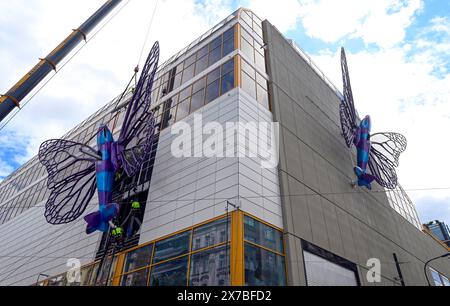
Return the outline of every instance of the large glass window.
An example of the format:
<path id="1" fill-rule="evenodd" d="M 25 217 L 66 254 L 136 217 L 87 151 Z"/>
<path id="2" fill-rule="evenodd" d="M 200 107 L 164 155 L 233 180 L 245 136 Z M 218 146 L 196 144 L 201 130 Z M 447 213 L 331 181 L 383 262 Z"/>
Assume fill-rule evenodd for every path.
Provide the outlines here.
<path id="1" fill-rule="evenodd" d="M 280 231 L 246 215 L 244 221 L 245 258 L 245 275 L 246 285 L 255 286 L 284 286 L 286 282 L 285 259 L 284 255 L 283 233 Z"/>
<path id="2" fill-rule="evenodd" d="M 156 264 L 160 262 L 186 254 L 189 252 L 189 247 L 191 232 L 187 232 L 168 238 L 155 244 L 155 252 L 153 260 L 153 264 Z"/>
<path id="3" fill-rule="evenodd" d="M 226 286 L 230 285 L 230 277 L 229 262 L 230 252 L 225 245 L 222 247 L 216 248 L 194 254 L 191 259 L 190 276 L 189 286 Z"/>
<path id="4" fill-rule="evenodd" d="M 283 240 L 283 234 L 279 231 L 260 222 L 247 216 L 245 218 L 244 232 L 245 230 L 245 240 L 264 247 L 279 253 L 284 253 Z"/>
<path id="5" fill-rule="evenodd" d="M 126 256 L 123 273 L 131 272 L 137 270 L 141 268 L 149 265 L 150 263 L 151 258 L 153 249 L 153 245 L 149 245 L 131 252 L 126 255 Z"/>
<path id="6" fill-rule="evenodd" d="M 196 52 L 192 54 L 173 69 L 171 71 L 159 76 L 155 82 L 154 91 L 160 93 L 156 96 L 152 98 L 155 104 L 157 100 L 175 90 L 187 82 L 195 76 L 205 71 L 207 68 L 216 63 L 236 49 L 235 40 L 235 27 L 232 27 L 206 45 Z M 173 76 L 169 81 L 169 75 Z"/>
<path id="7" fill-rule="evenodd" d="M 247 286 L 286 286 L 285 264 L 285 260 L 283 256 L 265 250 L 247 243 L 245 246 L 245 282 Z"/>
<path id="8" fill-rule="evenodd" d="M 230 239 L 230 235 L 231 221 L 224 218 L 195 229 L 193 237 L 193 247 L 192 247 L 194 251 L 210 247 L 221 244 L 225 242 Z M 228 227 L 228 233 L 226 232 Z"/>
<path id="9" fill-rule="evenodd" d="M 124 275 L 122 278 L 121 286 L 131 286 L 140 287 L 147 286 L 148 276 L 149 269 L 148 271 L 147 267 L 136 272 Z"/>
<path id="10" fill-rule="evenodd" d="M 161 264 L 154 267 L 151 272 L 151 277 L 150 286 L 187 286 L 188 256 Z"/>

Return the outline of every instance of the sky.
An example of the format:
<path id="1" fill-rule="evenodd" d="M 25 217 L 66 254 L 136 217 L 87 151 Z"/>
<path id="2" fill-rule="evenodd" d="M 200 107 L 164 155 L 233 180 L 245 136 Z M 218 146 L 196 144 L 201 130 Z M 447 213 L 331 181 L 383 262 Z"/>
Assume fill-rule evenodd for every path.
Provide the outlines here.
<path id="1" fill-rule="evenodd" d="M 340 65 L 340 46 L 346 47 L 356 107 L 361 115 L 371 114 L 374 132 L 400 132 L 408 138 L 408 149 L 401 157 L 398 173 L 400 181 L 416 205 L 422 222 L 438 219 L 450 223 L 450 165 L 446 158 L 450 149 L 448 133 L 450 129 L 450 2 L 439 0 L 299 0 L 161 0 L 131 0 L 116 16 L 38 94 L 0 134 L 0 180 L 5 178 L 21 165 L 37 154 L 40 144 L 46 140 L 60 137 L 123 91 L 137 64 L 149 23 L 156 7 L 148 42 L 144 49 L 146 55 L 156 39 L 161 43 L 161 62 L 180 50 L 241 6 L 248 7 L 263 19 L 267 19 L 287 37 L 296 41 L 313 59 L 338 88 L 342 88 Z M 103 4 L 105 0 L 0 0 L 0 67 L 2 74 L 0 81 L 0 92 L 4 93 L 69 34 L 70 30 L 77 27 Z"/>

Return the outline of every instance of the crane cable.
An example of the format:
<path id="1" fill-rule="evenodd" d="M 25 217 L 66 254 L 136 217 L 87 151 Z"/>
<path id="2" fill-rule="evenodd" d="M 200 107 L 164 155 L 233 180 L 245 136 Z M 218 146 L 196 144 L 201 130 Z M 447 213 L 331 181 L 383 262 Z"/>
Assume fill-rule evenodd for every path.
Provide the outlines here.
<path id="1" fill-rule="evenodd" d="M 58 68 L 52 76 L 36 90 L 36 92 L 31 95 L 27 100 L 27 101 L 22 104 L 21 108 L 16 110 L 5 123 L 0 126 L 0 132 L 5 129 L 6 126 L 19 114 L 21 110 L 23 110 L 36 95 L 40 93 L 43 88 L 76 56 L 88 43 L 96 37 L 98 33 L 102 31 L 130 2 L 130 0 L 126 0 L 128 1 L 122 6 L 97 30 L 90 38 L 86 40 L 84 44 L 75 52 L 73 54 L 60 68 Z"/>
<path id="2" fill-rule="evenodd" d="M 154 19 L 157 11 L 159 0 L 156 0 L 156 1 L 152 16 L 149 22 L 146 33 L 144 39 L 143 45 L 141 49 L 138 61 L 136 66 L 134 69 L 134 73 L 129 84 L 128 84 L 123 93 L 119 99 L 119 101 L 123 99 L 125 95 L 128 91 L 130 87 L 133 80 L 134 78 L 135 83 L 135 87 L 137 87 L 137 82 L 138 82 L 137 78 L 140 68 L 139 68 L 144 54 L 145 48 L 146 47 L 148 43 L 149 37 L 153 24 Z M 118 118 L 121 111 L 120 109 L 116 114 L 113 120 L 114 121 L 112 129 L 113 135 L 118 122 Z"/>

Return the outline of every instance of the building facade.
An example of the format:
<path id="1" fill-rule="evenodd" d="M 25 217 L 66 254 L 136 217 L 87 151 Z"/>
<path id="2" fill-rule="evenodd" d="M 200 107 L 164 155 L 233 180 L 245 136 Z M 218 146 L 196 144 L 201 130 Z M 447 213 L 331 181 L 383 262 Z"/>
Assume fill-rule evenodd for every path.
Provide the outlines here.
<path id="1" fill-rule="evenodd" d="M 102 234 L 85 235 L 84 219 L 62 227 L 47 225 L 44 216 L 45 204 L 49 194 L 46 185 L 46 173 L 36 157 L 0 184 L 0 229 L 11 234 L 0 242 L 0 285 L 40 285 L 59 286 L 72 285 L 156 286 L 171 285 L 181 286 L 244 285 L 262 286 L 309 285 L 400 285 L 426 285 L 423 266 L 426 261 L 445 252 L 444 248 L 422 232 L 414 206 L 402 189 L 390 192 L 380 189 L 370 192 L 352 187 L 354 157 L 346 147 L 340 134 L 339 115 L 340 93 L 299 47 L 287 39 L 273 26 L 246 9 L 241 8 L 159 67 L 152 98 L 152 109 L 159 124 L 153 153 L 137 177 L 121 182 L 114 197 L 126 213 L 129 204 L 137 199 L 144 204 L 139 232 L 118 248 L 111 249 Z M 248 124 L 266 122 L 279 123 L 279 166 L 263 167 L 265 156 L 251 150 L 265 133 L 256 135 L 237 129 L 233 134 L 224 136 L 227 150 L 231 148 L 235 157 L 202 157 L 194 141 L 194 150 L 182 157 L 174 157 L 172 146 L 177 137 L 171 129 L 179 122 L 195 127 L 199 117 L 202 125 L 214 123 L 224 126 L 228 123 Z M 124 115 L 123 101 L 114 100 L 63 138 L 93 145 L 99 124 L 108 124 L 117 137 Z M 436 261 L 432 269 L 444 276 L 450 276 L 450 264 Z M 377 259 L 381 266 L 373 282 L 367 277 L 372 259 Z M 95 211 L 98 200 L 94 198 L 87 212 Z M 235 139 L 245 139 L 243 144 Z"/>
<path id="2" fill-rule="evenodd" d="M 424 225 L 430 231 L 440 240 L 450 248 L 450 230 L 448 226 L 444 223 L 437 220 Z"/>

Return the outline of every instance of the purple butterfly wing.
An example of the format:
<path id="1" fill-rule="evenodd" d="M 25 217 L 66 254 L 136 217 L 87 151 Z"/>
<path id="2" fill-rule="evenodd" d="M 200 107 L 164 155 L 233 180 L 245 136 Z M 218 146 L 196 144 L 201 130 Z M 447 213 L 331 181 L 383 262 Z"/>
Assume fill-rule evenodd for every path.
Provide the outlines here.
<path id="1" fill-rule="evenodd" d="M 383 187 L 389 189 L 395 189 L 398 184 L 398 179 L 395 168 L 399 166 L 399 156 L 407 149 L 407 140 L 403 135 L 395 133 L 378 133 L 371 136 L 371 141 L 372 145 L 369 160 L 369 169 L 373 176 L 375 176 L 377 183 Z"/>
<path id="2" fill-rule="evenodd" d="M 151 97 L 154 79 L 157 71 L 159 59 L 159 45 L 156 41 L 149 55 L 134 94 L 128 106 L 118 143 L 114 146 L 113 162 L 117 170 L 121 165 L 129 177 L 135 176 L 151 152 L 156 126 L 156 120 L 153 114 L 150 110 L 151 102 Z"/>
<path id="3" fill-rule="evenodd" d="M 355 132 L 357 128 L 357 116 L 353 98 L 348 66 L 345 51 L 342 47 L 341 54 L 341 63 L 343 79 L 344 89 L 344 97 L 340 105 L 340 118 L 342 131 L 346 144 L 350 149 L 353 143 L 355 136 Z"/>
<path id="4" fill-rule="evenodd" d="M 65 140 L 51 140 L 42 144 L 39 153 L 40 162 L 46 167 L 48 174 L 48 181 L 47 186 L 51 193 L 45 208 L 45 217 L 50 224 L 58 225 L 72 222 L 79 218 L 85 211 L 96 190 L 95 156 L 97 156 L 97 152 L 93 149 L 85 145 Z"/>

